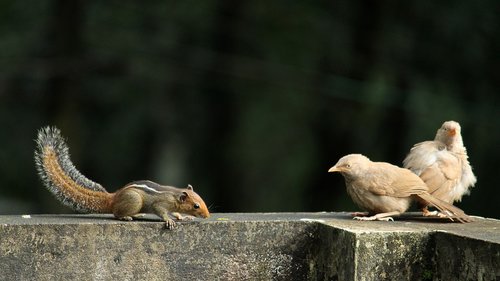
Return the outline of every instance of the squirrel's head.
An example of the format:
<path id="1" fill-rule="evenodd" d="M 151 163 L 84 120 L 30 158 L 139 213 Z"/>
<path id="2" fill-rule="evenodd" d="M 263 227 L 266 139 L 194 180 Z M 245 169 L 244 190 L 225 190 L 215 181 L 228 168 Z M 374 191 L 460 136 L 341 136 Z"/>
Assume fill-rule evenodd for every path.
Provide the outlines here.
<path id="1" fill-rule="evenodd" d="M 210 217 L 209 211 L 205 203 L 201 197 L 194 191 L 192 186 L 188 184 L 188 187 L 182 191 L 178 198 L 180 212 L 202 218 L 206 218 Z"/>

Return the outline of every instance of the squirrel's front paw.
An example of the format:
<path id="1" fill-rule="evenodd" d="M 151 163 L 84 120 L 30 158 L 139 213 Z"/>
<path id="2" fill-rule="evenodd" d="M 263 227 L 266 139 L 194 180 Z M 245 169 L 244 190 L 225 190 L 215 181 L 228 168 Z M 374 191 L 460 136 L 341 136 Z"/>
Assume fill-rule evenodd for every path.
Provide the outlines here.
<path id="1" fill-rule="evenodd" d="M 165 227 L 170 230 L 174 229 L 176 225 L 176 224 L 172 219 L 169 219 L 165 220 Z"/>
<path id="2" fill-rule="evenodd" d="M 173 212 L 172 215 L 173 216 L 179 221 L 188 220 L 193 220 L 194 218 L 194 216 L 190 216 L 190 215 L 183 216 L 179 213 L 177 212 Z"/>

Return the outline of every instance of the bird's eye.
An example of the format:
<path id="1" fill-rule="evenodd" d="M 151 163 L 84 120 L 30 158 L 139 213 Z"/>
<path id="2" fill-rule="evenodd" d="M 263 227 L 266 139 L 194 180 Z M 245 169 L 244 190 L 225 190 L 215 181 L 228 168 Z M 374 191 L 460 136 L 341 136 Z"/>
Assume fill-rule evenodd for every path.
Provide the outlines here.
<path id="1" fill-rule="evenodd" d="M 193 209 L 199 209 L 200 207 L 201 206 L 197 203 L 195 203 L 193 207 L 195 208 Z"/>
<path id="2" fill-rule="evenodd" d="M 352 166 L 350 164 L 346 164 L 345 166 L 346 168 L 350 168 Z"/>

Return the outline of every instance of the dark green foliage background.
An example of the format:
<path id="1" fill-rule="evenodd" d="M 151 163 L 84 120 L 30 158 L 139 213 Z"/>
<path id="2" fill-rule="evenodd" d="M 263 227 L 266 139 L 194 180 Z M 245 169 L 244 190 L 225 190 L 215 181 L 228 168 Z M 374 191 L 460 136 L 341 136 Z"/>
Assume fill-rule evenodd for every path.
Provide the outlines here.
<path id="1" fill-rule="evenodd" d="M 498 197 L 500 121 L 499 94 L 500 6 L 498 1 L 271 1 L 54 1 L 0 1 L 0 214 L 68 212 L 50 196 L 37 179 L 33 161 L 34 138 L 39 127 L 51 124 L 60 128 L 68 139 L 73 161 L 84 174 L 113 191 L 132 180 L 146 179 L 177 186 L 193 185 L 215 212 L 322 211 L 358 210 L 347 196 L 341 175 L 328 174 L 327 170 L 343 155 L 355 152 L 364 154 L 375 160 L 400 164 L 413 143 L 431 139 L 443 121 L 456 120 L 462 124 L 463 136 L 479 183 L 460 205 L 467 213 L 499 218 Z"/>

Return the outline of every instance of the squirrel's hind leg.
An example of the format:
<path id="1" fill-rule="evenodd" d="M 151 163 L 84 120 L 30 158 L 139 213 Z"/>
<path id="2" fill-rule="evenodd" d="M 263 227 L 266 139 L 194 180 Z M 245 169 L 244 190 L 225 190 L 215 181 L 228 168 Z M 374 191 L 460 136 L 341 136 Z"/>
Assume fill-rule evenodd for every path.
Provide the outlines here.
<path id="1" fill-rule="evenodd" d="M 113 213 L 115 217 L 122 220 L 126 220 L 130 221 L 139 214 L 142 208 L 143 204 L 143 196 L 133 189 L 129 188 L 120 191 L 115 195 L 113 207 Z"/>

